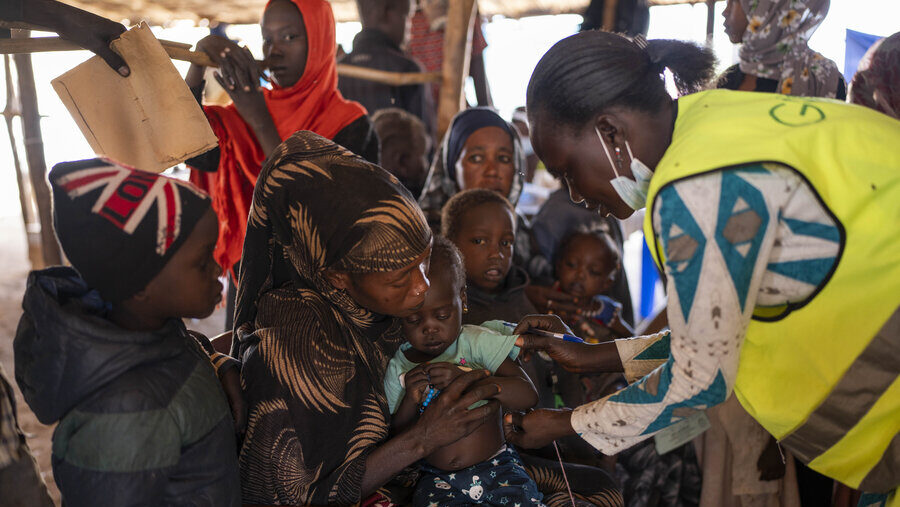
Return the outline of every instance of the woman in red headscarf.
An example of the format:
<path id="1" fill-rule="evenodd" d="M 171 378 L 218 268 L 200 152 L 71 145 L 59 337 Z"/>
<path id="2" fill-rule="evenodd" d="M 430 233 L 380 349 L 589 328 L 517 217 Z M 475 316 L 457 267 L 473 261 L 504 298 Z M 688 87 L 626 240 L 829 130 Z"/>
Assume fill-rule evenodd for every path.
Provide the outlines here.
<path id="1" fill-rule="evenodd" d="M 231 272 L 240 259 L 254 185 L 263 162 L 283 140 L 298 130 L 309 130 L 330 139 L 372 162 L 378 162 L 378 141 L 363 105 L 343 99 L 337 88 L 335 22 L 330 4 L 324 0 L 271 0 L 267 5 L 260 22 L 265 60 L 272 89 L 259 87 L 261 72 L 249 51 L 222 36 L 212 35 L 201 40 L 196 48 L 205 52 L 220 66 L 215 78 L 233 100 L 229 106 L 205 106 L 204 110 L 219 141 L 218 148 L 186 162 L 193 169 L 190 180 L 211 194 L 219 221 L 220 233 L 214 257 L 225 270 Z M 202 90 L 204 67 L 193 65 L 186 78 L 187 84 L 198 93 Z"/>

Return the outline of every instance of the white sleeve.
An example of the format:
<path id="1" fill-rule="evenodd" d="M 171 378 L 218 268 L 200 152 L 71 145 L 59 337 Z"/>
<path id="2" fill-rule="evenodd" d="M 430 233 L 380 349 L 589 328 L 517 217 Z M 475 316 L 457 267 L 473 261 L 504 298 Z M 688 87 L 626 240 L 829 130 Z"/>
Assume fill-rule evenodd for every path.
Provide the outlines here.
<path id="1" fill-rule="evenodd" d="M 572 425 L 584 439 L 606 454 L 614 454 L 651 436 L 656 432 L 700 410 L 722 403 L 731 392 L 737 373 L 740 348 L 755 305 L 758 290 L 776 234 L 779 210 L 785 199 L 784 192 L 774 192 L 774 186 L 780 180 L 770 175 L 759 178 L 760 169 L 719 171 L 688 179 L 665 187 L 658 195 L 653 212 L 653 226 L 664 252 L 667 282 L 670 352 L 665 362 L 643 378 L 619 392 L 574 410 Z M 640 359 L 640 352 L 628 362 Z"/>

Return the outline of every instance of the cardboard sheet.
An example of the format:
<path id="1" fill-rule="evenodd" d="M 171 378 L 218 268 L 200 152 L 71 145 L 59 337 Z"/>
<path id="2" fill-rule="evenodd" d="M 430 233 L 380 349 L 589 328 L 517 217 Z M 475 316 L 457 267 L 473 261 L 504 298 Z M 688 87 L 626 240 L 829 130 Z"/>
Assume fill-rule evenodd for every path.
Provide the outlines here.
<path id="1" fill-rule="evenodd" d="M 112 48 L 123 57 L 131 69 L 131 75 L 125 79 L 111 69 L 103 60 L 96 56 L 53 80 L 52 85 L 97 155 L 144 171 L 159 172 L 215 147 L 217 141 L 202 110 L 159 42 L 145 23 L 128 30 L 112 43 Z"/>

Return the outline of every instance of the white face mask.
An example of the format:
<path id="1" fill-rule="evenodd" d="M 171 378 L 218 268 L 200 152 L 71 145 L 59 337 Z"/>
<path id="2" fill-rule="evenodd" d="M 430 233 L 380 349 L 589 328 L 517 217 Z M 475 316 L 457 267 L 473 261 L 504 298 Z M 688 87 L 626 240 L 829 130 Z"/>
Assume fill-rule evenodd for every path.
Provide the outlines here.
<path id="1" fill-rule="evenodd" d="M 613 159 L 609 150 L 598 128 L 595 125 L 595 131 L 599 137 L 605 153 L 616 176 L 610 183 L 623 202 L 631 208 L 636 211 L 645 207 L 648 195 L 650 180 L 653 174 L 651 170 L 643 163 L 633 156 L 629 143 L 626 141 L 626 148 L 631 159 L 631 163 L 630 167 L 634 179 L 619 175 L 617 171 L 617 165 Z"/>

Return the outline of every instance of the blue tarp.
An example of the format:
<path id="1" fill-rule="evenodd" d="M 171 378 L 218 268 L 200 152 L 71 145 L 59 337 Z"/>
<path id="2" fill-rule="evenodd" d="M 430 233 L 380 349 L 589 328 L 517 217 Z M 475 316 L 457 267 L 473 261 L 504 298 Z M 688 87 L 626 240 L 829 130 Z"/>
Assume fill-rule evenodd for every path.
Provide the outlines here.
<path id="1" fill-rule="evenodd" d="M 883 36 L 869 34 L 847 29 L 846 32 L 846 46 L 844 68 L 843 74 L 846 82 L 850 83 L 860 61 L 870 47 Z"/>

